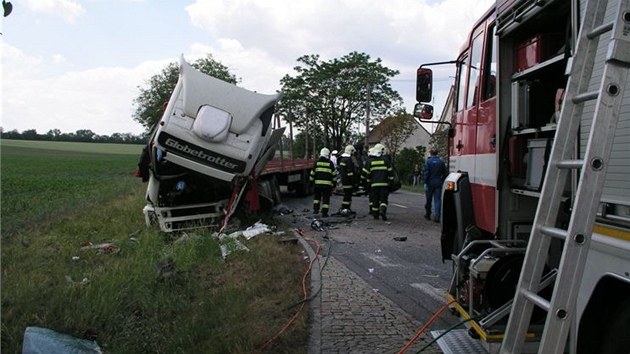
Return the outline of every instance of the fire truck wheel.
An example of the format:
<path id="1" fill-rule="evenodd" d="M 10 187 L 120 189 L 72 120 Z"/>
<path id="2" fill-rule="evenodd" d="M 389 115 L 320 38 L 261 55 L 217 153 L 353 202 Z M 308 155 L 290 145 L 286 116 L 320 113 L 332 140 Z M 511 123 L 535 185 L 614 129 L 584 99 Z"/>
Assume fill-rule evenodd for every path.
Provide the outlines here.
<path id="1" fill-rule="evenodd" d="M 486 277 L 486 283 L 484 287 L 484 291 L 489 304 L 492 309 L 497 309 L 513 298 L 520 274 L 521 267 L 525 256 L 521 254 L 510 254 L 500 259 L 491 266 Z"/>
<path id="2" fill-rule="evenodd" d="M 618 311 L 614 311 L 611 320 L 606 322 L 609 323 L 607 332 L 602 341 L 602 345 L 601 354 L 626 354 L 630 353 L 630 298 L 627 298 L 619 304 Z"/>

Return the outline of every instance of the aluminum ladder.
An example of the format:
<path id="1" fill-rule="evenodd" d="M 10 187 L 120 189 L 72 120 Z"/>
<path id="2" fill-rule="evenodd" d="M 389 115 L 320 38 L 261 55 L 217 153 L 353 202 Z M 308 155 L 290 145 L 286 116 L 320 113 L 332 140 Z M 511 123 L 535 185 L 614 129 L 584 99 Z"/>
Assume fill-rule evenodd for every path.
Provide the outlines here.
<path id="1" fill-rule="evenodd" d="M 620 112 L 630 61 L 630 15 L 629 0 L 619 0 L 616 15 L 611 23 L 603 23 L 608 0 L 591 0 L 587 2 L 567 85 L 557 128 L 526 254 L 500 353 L 505 354 L 522 353 L 534 304 L 548 312 L 537 353 L 551 354 L 564 352 L 569 331 L 574 318 L 577 298 L 589 248 L 598 205 L 601 195 L 614 135 Z M 541 289 L 541 279 L 552 238 L 565 240 L 552 297 L 550 302 L 537 294 Z M 572 170 L 579 170 L 579 179 L 567 230 L 556 227 L 556 222 L 568 176 Z M 574 159 L 584 103 L 595 100 L 595 110 L 583 159 Z M 610 41 L 599 88 L 588 92 L 600 36 L 610 32 Z"/>

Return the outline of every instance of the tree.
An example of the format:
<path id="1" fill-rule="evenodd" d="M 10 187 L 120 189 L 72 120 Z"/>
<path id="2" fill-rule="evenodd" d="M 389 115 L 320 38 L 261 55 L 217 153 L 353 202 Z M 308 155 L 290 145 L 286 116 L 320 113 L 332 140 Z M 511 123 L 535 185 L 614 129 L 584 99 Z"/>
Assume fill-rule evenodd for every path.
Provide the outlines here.
<path id="1" fill-rule="evenodd" d="M 96 134 L 92 131 L 88 129 L 80 129 L 75 132 L 75 134 L 77 141 L 88 142 L 92 141 L 94 137 Z"/>
<path id="2" fill-rule="evenodd" d="M 51 129 L 46 133 L 47 139 L 48 140 L 58 140 L 58 139 L 61 135 L 62 134 L 60 130 L 55 128 L 56 129 Z"/>
<path id="3" fill-rule="evenodd" d="M 444 159 L 442 160 L 448 161 L 448 139 L 449 129 L 439 129 L 431 135 L 429 142 L 430 147 L 438 149 L 439 155 Z"/>
<path id="4" fill-rule="evenodd" d="M 402 99 L 389 83 L 389 79 L 399 73 L 382 65 L 382 59 L 370 60 L 370 56 L 364 53 L 352 52 L 342 58 L 324 62 L 319 59 L 319 55 L 305 55 L 296 60 L 303 65 L 294 68 L 298 74 L 294 77 L 287 75 L 281 79 L 283 95 L 279 111 L 284 117 L 291 117 L 294 127 L 309 133 L 321 133 L 323 137 L 323 144 L 331 149 L 341 148 L 348 142 L 353 134 L 352 127 L 364 121 L 369 104 L 370 113 L 376 116 L 385 116 L 393 105 L 392 102 L 401 103 Z"/>
<path id="5" fill-rule="evenodd" d="M 320 149 L 324 147 L 323 140 L 320 133 L 316 131 L 312 131 L 308 134 L 301 132 L 295 135 L 293 145 L 294 156 L 298 158 L 306 158 L 316 156 L 318 156 Z M 308 151 L 306 151 L 306 147 L 308 144 Z M 307 145 L 306 139 L 309 140 Z"/>
<path id="6" fill-rule="evenodd" d="M 381 124 L 383 131 L 385 132 L 380 142 L 386 147 L 392 157 L 395 158 L 397 152 L 400 147 L 414 132 L 418 128 L 418 124 L 414 117 L 406 112 L 404 109 L 399 109 L 395 114 L 382 121 Z"/>
<path id="7" fill-rule="evenodd" d="M 403 148 L 399 153 L 393 160 L 400 177 L 401 181 L 404 183 L 408 183 L 412 182 L 412 180 L 414 165 L 417 164 L 423 168 L 425 161 L 426 148 L 423 146 L 417 146 L 415 149 Z"/>
<path id="8" fill-rule="evenodd" d="M 170 98 L 179 78 L 179 65 L 176 63 L 170 63 L 158 74 L 151 77 L 147 82 L 148 88 L 138 87 L 140 94 L 132 103 L 137 106 L 132 118 L 137 122 L 143 125 L 147 132 L 161 119 L 163 112 L 163 106 Z M 207 57 L 196 60 L 191 65 L 204 73 L 230 83 L 235 84 L 239 81 L 234 75 L 229 72 L 228 68 L 213 58 L 209 53 Z"/>

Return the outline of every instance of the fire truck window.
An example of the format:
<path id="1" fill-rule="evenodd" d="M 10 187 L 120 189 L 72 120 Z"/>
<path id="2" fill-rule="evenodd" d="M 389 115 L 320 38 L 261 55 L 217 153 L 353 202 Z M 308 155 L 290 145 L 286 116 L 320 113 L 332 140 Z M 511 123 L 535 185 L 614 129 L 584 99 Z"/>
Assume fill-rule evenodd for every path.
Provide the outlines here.
<path id="1" fill-rule="evenodd" d="M 468 64 L 468 57 L 463 57 L 460 61 L 458 76 L 458 87 L 457 96 L 458 94 L 456 111 L 461 111 L 464 107 L 465 90 L 466 84 L 466 76 Z"/>
<path id="2" fill-rule="evenodd" d="M 491 30 L 490 29 L 491 36 L 487 42 L 487 48 L 486 53 L 488 54 L 485 59 L 484 74 L 485 86 L 483 99 L 484 101 L 496 96 L 496 82 L 497 72 L 496 49 L 496 40 L 495 29 L 494 24 Z"/>
<path id="3" fill-rule="evenodd" d="M 469 80 L 468 81 L 468 95 L 466 105 L 467 109 L 475 104 L 476 104 L 478 98 L 479 84 L 479 76 L 481 64 L 482 50 L 483 36 L 483 32 L 474 39 L 472 46 Z"/>

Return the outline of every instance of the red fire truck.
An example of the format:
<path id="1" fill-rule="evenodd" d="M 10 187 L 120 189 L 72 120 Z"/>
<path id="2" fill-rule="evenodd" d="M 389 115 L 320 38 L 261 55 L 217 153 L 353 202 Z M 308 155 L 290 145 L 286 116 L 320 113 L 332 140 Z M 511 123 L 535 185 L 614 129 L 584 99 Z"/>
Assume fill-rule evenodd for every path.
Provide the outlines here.
<path id="1" fill-rule="evenodd" d="M 418 69 L 416 117 L 431 120 L 432 65 L 454 63 L 456 67 L 455 94 L 449 125 L 449 174 L 444 183 L 442 197 L 442 258 L 453 262 L 454 274 L 447 296 L 457 314 L 466 320 L 467 330 L 434 331 L 442 350 L 448 353 L 630 353 L 630 103 L 630 86 L 626 83 L 630 62 L 630 7 L 627 0 L 499 0 L 475 23 L 456 61 L 424 64 Z"/>

